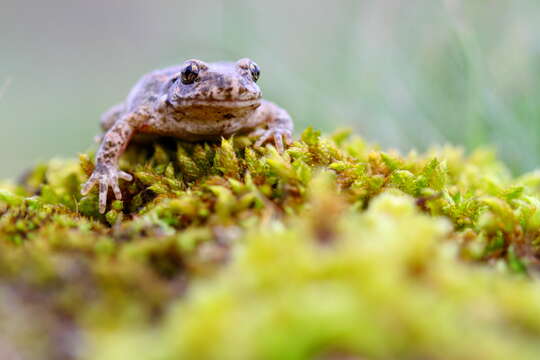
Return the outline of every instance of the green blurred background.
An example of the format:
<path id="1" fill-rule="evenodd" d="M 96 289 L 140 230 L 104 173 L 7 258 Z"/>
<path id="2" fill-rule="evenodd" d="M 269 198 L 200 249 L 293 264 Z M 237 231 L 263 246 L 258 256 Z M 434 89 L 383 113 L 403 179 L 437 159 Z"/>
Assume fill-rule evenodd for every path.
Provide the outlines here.
<path id="1" fill-rule="evenodd" d="M 262 67 L 261 84 L 266 97 L 282 105 L 293 115 L 298 132 L 310 124 L 327 132 L 340 127 L 352 127 L 369 140 L 406 151 L 414 147 L 423 149 L 432 144 L 452 143 L 472 147 L 491 143 L 515 171 L 530 170 L 540 165 L 540 0 L 456 0 L 286 1 L 176 1 L 168 0 L 146 1 L 95 0 L 91 1 L 28 1 L 0 0 L 0 177 L 16 177 L 25 167 L 53 156 L 72 156 L 91 147 L 101 113 L 122 99 L 140 75 L 148 71 L 195 57 L 209 61 L 250 57 Z"/>

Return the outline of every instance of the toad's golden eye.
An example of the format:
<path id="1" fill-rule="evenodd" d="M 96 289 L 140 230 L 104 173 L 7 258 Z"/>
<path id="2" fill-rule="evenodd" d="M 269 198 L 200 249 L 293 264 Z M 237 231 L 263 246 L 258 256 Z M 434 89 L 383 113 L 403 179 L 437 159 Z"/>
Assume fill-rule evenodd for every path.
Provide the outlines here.
<path id="1" fill-rule="evenodd" d="M 181 73 L 181 80 L 183 84 L 191 84 L 195 82 L 198 77 L 199 73 L 199 68 L 197 64 L 193 62 L 185 66 Z"/>
<path id="2" fill-rule="evenodd" d="M 260 75 L 260 69 L 258 65 L 253 62 L 252 61 L 249 65 L 249 69 L 254 82 L 255 82 L 259 79 Z"/>

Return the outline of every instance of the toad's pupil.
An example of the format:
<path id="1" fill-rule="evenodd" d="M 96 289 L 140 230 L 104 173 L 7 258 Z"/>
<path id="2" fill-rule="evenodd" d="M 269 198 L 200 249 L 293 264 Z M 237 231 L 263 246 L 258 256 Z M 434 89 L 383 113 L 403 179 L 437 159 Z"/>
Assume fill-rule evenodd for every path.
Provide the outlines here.
<path id="1" fill-rule="evenodd" d="M 250 63 L 250 70 L 253 80 L 256 81 L 259 79 L 260 75 L 260 70 L 258 66 L 252 63 L 251 65 Z"/>
<path id="2" fill-rule="evenodd" d="M 193 83 L 196 79 L 199 71 L 197 66 L 194 64 L 190 64 L 185 67 L 184 71 L 182 71 L 182 83 L 187 84 L 189 84 Z"/>

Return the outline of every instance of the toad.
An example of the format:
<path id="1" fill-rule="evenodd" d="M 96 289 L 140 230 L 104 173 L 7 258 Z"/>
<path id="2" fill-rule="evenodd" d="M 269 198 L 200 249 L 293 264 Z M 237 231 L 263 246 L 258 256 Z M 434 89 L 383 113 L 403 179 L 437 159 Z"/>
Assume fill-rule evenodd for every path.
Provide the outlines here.
<path id="1" fill-rule="evenodd" d="M 254 62 L 246 58 L 233 62 L 223 62 L 209 63 L 194 59 L 186 61 L 181 65 L 154 71 L 142 77 L 134 86 L 124 102 L 113 107 L 102 116 L 101 125 L 105 132 L 95 158 L 95 168 L 89 179 L 82 187 L 81 193 L 86 196 L 96 184 L 99 188 L 99 212 L 104 213 L 106 209 L 108 190 L 112 189 L 116 199 L 120 200 L 122 196 L 118 183 L 119 179 L 131 181 L 133 176 L 118 169 L 118 161 L 131 139 L 135 136 L 148 135 L 172 137 L 187 141 L 214 140 L 240 133 L 249 134 L 257 138 L 255 145 L 260 146 L 267 142 L 273 142 L 279 152 L 284 151 L 284 144 L 289 144 L 292 140 L 293 123 L 289 114 L 283 109 L 271 102 L 261 99 L 261 91 L 257 83 L 260 76 L 260 67 Z"/>

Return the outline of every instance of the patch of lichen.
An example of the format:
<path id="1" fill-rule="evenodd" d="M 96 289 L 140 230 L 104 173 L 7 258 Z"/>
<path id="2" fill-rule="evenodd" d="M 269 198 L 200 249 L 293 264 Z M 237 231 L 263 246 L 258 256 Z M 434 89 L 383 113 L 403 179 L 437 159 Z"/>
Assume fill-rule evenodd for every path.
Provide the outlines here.
<path id="1" fill-rule="evenodd" d="M 540 353 L 540 286 L 536 283 L 540 233 L 540 174 L 532 173 L 516 178 L 488 150 L 478 150 L 467 156 L 460 148 L 442 147 L 423 154 L 381 150 L 343 131 L 326 138 L 310 128 L 281 155 L 273 147 L 255 148 L 248 138 L 239 137 L 212 144 L 192 144 L 168 140 L 131 146 L 121 160 L 122 169 L 134 174 L 134 182 L 120 182 L 124 201 L 110 201 L 106 215 L 98 214 L 96 191 L 83 198 L 78 190 L 93 170 L 92 154 L 82 154 L 78 160 L 55 160 L 35 167 L 15 184 L 0 184 L 0 315 L 35 319 L 22 325 L 22 332 L 0 324 L 0 344 L 27 347 L 25 334 L 40 329 L 55 329 L 39 345 L 39 353 L 54 357 L 110 359 L 123 358 L 163 359 L 180 358 L 214 359 L 271 358 L 307 359 L 330 354 L 353 354 L 370 358 L 472 358 L 477 359 L 536 358 Z M 59 347 L 57 341 L 68 335 L 77 337 Z M 23 299 L 16 307 L 11 299 Z"/>

